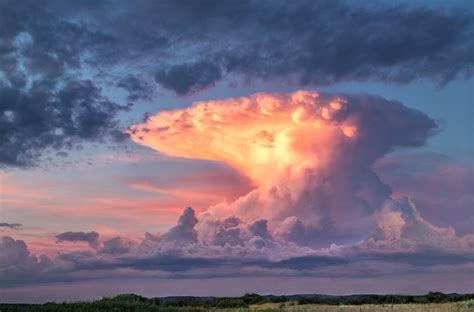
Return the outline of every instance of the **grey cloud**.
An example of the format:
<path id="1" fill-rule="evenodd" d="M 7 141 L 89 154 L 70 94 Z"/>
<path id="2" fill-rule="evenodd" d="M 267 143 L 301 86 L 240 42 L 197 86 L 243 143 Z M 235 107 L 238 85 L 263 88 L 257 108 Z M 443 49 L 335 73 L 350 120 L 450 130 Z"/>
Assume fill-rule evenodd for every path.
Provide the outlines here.
<path id="1" fill-rule="evenodd" d="M 28 91 L 24 91 L 19 87 L 0 82 L 0 165 L 27 166 L 35 164 L 42 152 L 49 148 L 58 150 L 69 149 L 83 141 L 94 141 L 107 136 L 116 137 L 119 132 L 115 118 L 117 113 L 127 109 L 111 101 L 101 95 L 101 90 L 90 80 L 66 82 L 61 88 L 47 83 L 35 82 Z"/>
<path id="2" fill-rule="evenodd" d="M 287 81 L 290 76 L 295 77 L 298 84 L 329 84 L 342 81 L 364 81 L 371 80 L 398 83 L 406 83 L 421 78 L 429 78 L 442 85 L 460 75 L 471 76 L 474 59 L 470 52 L 474 43 L 471 36 L 473 29 L 473 16 L 470 10 L 447 10 L 411 5 L 384 5 L 374 6 L 337 1 L 310 2 L 302 1 L 293 3 L 273 2 L 266 5 L 250 1 L 241 1 L 237 3 L 214 1 L 201 2 L 198 7 L 190 1 L 152 3 L 143 1 L 138 5 L 127 7 L 127 13 L 119 18 L 129 22 L 134 21 L 135 31 L 139 33 L 141 29 L 151 25 L 147 22 L 140 22 L 140 18 L 148 21 L 157 16 L 155 29 L 159 29 L 168 37 L 168 45 L 157 48 L 167 56 L 168 51 L 176 51 L 184 56 L 180 59 L 170 58 L 170 63 L 157 70 L 156 81 L 166 88 L 174 90 L 178 94 L 192 93 L 211 86 L 227 73 L 242 75 L 248 79 L 279 80 Z M 233 29 L 230 33 L 223 29 Z"/>
<path id="3" fill-rule="evenodd" d="M 231 246 L 242 244 L 241 236 L 241 230 L 240 226 L 242 223 L 242 221 L 233 215 L 222 220 L 215 220 L 212 225 L 211 235 L 213 235 L 212 241 L 213 245 L 224 246 L 227 244 Z"/>
<path id="4" fill-rule="evenodd" d="M 38 278 L 40 278 L 41 273 L 52 265 L 50 259 L 45 256 L 37 257 L 35 255 L 31 255 L 24 241 L 14 239 L 5 235 L 0 242 L 0 285 L 3 284 L 29 282 Z"/>
<path id="5" fill-rule="evenodd" d="M 4 227 L 12 229 L 18 229 L 22 227 L 22 224 L 16 223 L 8 223 L 2 222 L 1 224 L 0 222 L 0 227 Z"/>
<path id="6" fill-rule="evenodd" d="M 165 88 L 173 90 L 179 95 L 184 95 L 198 91 L 212 86 L 222 78 L 220 67 L 214 64 L 216 62 L 207 61 L 190 64 L 182 64 L 174 66 L 167 70 L 160 70 L 155 75 L 155 81 L 160 84 Z"/>
<path id="7" fill-rule="evenodd" d="M 177 246 L 190 244 L 198 242 L 197 234 L 198 235 L 194 227 L 198 223 L 198 219 L 196 218 L 194 210 L 190 207 L 187 207 L 179 218 L 177 225 L 172 228 L 167 232 L 160 237 L 159 241 L 161 243 L 177 245 Z"/>
<path id="8" fill-rule="evenodd" d="M 321 256 L 311 256 L 290 258 L 285 260 L 277 261 L 268 260 L 264 259 L 260 260 L 254 260 L 242 258 L 226 257 L 185 257 L 172 255 L 159 256 L 142 259 L 132 258 L 126 259 L 117 266 L 129 267 L 141 270 L 147 270 L 154 269 L 172 272 L 186 271 L 203 269 L 224 268 L 241 269 L 248 268 L 279 269 L 287 269 L 299 271 L 314 269 L 320 267 L 346 264 L 348 262 L 341 257 Z"/>
<path id="9" fill-rule="evenodd" d="M 313 255 L 315 256 L 307 256 L 295 257 L 275 262 L 263 262 L 259 263 L 260 266 L 266 268 L 276 268 L 298 270 L 296 271 L 305 270 L 309 270 L 318 268 L 324 266 L 340 265 L 347 264 L 348 260 L 342 257 L 326 256 Z"/>
<path id="10" fill-rule="evenodd" d="M 95 257 L 95 254 L 90 251 L 84 251 L 76 250 L 78 251 L 73 251 L 65 253 L 62 253 L 58 254 L 57 259 L 68 262 L 75 263 L 78 269 L 77 265 L 81 263 L 85 263 L 89 260 Z"/>
<path id="11" fill-rule="evenodd" d="M 133 246 L 133 242 L 132 242 L 121 237 L 115 237 L 110 239 L 103 242 L 102 246 L 99 250 L 100 253 L 103 253 L 116 255 L 125 254 L 129 252 Z"/>
<path id="12" fill-rule="evenodd" d="M 268 221 L 266 220 L 259 220 L 254 222 L 249 226 L 249 228 L 250 232 L 254 235 L 266 239 L 272 238 L 269 232 L 268 231 Z"/>
<path id="13" fill-rule="evenodd" d="M 93 50 L 108 40 L 103 35 L 84 26 L 51 13 L 49 7 L 52 3 L 40 1 L 7 1 L 0 1 L 0 26 L 1 30 L 0 63 L 0 166 L 29 166 L 37 164 L 39 157 L 49 150 L 62 150 L 77 146 L 84 141 L 95 141 L 108 137 L 119 138 L 119 128 L 115 118 L 118 112 L 126 110 L 128 106 L 121 106 L 105 97 L 98 82 L 87 79 L 82 79 L 81 70 L 86 57 L 86 50 Z"/>
<path id="14" fill-rule="evenodd" d="M 398 252 L 377 254 L 377 253 L 366 255 L 362 254 L 358 257 L 360 262 L 361 261 L 365 260 L 385 262 L 383 263 L 391 262 L 409 264 L 418 267 L 429 267 L 439 265 L 460 265 L 474 263 L 474 256 L 470 253 L 457 253 L 435 249 L 428 249 L 424 250 L 420 250 L 415 252 Z"/>
<path id="15" fill-rule="evenodd" d="M 127 100 L 132 101 L 136 101 L 141 99 L 144 100 L 148 100 L 148 101 L 152 99 L 154 94 L 153 86 L 148 83 L 148 82 L 138 78 L 132 75 L 129 75 L 119 80 L 116 86 L 123 89 L 128 92 Z"/>
<path id="16" fill-rule="evenodd" d="M 98 233 L 94 231 L 90 232 L 74 232 L 70 231 L 68 232 L 61 233 L 57 235 L 56 236 L 57 242 L 69 241 L 72 242 L 85 242 L 90 244 L 91 246 L 96 247 L 98 243 L 99 234 Z"/>

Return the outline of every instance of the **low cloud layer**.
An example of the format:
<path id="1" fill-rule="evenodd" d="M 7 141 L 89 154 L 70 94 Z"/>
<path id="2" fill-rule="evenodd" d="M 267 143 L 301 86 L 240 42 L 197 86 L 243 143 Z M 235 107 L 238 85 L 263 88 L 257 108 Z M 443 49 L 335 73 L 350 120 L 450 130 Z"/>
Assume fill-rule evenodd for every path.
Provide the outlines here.
<path id="1" fill-rule="evenodd" d="M 427 5 L 422 7 L 411 4 L 361 4 L 342 1 L 299 1 L 294 3 L 242 1 L 232 3 L 210 0 L 197 4 L 192 1 L 80 1 L 65 5 L 63 1 L 0 1 L 0 130 L 0 166 L 33 166 L 50 150 L 64 152 L 85 142 L 124 138 L 119 125 L 120 113 L 130 108 L 129 102 L 152 102 L 158 89 L 169 90 L 181 96 L 191 94 L 235 78 L 246 82 L 263 81 L 299 85 L 325 85 L 347 81 L 375 81 L 399 84 L 425 78 L 441 86 L 457 77 L 471 77 L 474 61 L 473 12 L 468 8 L 443 8 Z M 108 96 L 114 92 L 126 92 L 121 100 Z"/>
<path id="2" fill-rule="evenodd" d="M 234 219 L 223 220 L 218 231 L 211 232 L 215 235 L 203 236 L 203 228 L 198 226 L 200 222 L 191 208 L 186 208 L 175 227 L 162 235 L 147 234 L 141 242 L 135 242 L 119 237 L 103 241 L 96 250 L 79 250 L 61 253 L 52 259 L 43 256 L 39 258 L 30 254 L 24 242 L 5 237 L 1 245 L 0 268 L 1 286 L 5 287 L 26 284 L 89 280 L 98 276 L 102 278 L 198 278 L 274 276 L 336 278 L 379 278 L 383 276 L 415 274 L 440 274 L 445 276 L 461 274 L 472 269 L 474 265 L 474 258 L 471 251 L 474 246 L 474 235 L 457 237 L 452 229 L 435 227 L 421 219 L 415 207 L 406 199 L 386 203 L 379 216 L 375 232 L 357 244 L 342 246 L 333 245 L 329 248 L 317 249 L 300 246 L 289 241 L 275 232 L 269 232 L 264 221 L 257 221 L 251 224 Z"/>

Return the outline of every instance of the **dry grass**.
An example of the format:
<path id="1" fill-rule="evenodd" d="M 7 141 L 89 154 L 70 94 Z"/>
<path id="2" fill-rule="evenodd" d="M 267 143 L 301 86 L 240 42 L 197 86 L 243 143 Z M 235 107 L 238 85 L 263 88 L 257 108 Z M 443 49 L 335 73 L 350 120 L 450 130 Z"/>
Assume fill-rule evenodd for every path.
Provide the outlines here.
<path id="1" fill-rule="evenodd" d="M 474 306 L 466 304 L 460 303 L 425 304 L 410 304 L 378 305 L 360 305 L 356 306 L 346 305 L 348 306 L 320 305 L 309 304 L 307 305 L 296 305 L 290 302 L 289 303 L 279 304 L 265 304 L 252 306 L 248 311 L 264 312 L 265 311 L 297 311 L 301 312 L 305 311 L 326 312 L 373 312 L 377 311 L 384 312 L 406 312 L 410 311 L 415 312 L 446 312 L 450 311 L 459 312 L 474 312 Z"/>

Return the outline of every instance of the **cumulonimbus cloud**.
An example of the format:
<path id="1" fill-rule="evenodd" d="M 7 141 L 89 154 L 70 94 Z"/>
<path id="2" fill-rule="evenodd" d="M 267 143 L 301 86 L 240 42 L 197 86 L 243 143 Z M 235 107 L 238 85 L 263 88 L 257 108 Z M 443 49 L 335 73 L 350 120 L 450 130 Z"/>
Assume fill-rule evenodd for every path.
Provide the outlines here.
<path id="1" fill-rule="evenodd" d="M 172 156 L 223 161 L 250 178 L 257 188 L 232 203 L 219 203 L 206 212 L 221 217 L 236 215 L 247 223 L 262 218 L 270 221 L 270 226 L 288 229 L 286 235 L 302 243 L 326 245 L 363 239 L 372 224 L 367 221 L 390 195 L 390 188 L 381 182 L 371 168 L 373 162 L 395 148 L 402 147 L 421 146 L 437 126 L 434 121 L 421 112 L 407 108 L 399 103 L 368 95 L 323 95 L 316 92 L 300 91 L 289 94 L 273 94 L 261 93 L 246 97 L 195 103 L 188 109 L 161 112 L 151 117 L 143 124 L 132 126 L 129 133 L 136 142 Z"/>
<path id="2" fill-rule="evenodd" d="M 299 91 L 288 94 L 260 93 L 246 97 L 196 103 L 187 109 L 160 112 L 143 123 L 130 127 L 129 134 L 136 142 L 172 156 L 194 158 L 225 162 L 253 181 L 255 188 L 234 201 L 217 203 L 198 215 L 188 206 L 179 218 L 176 226 L 161 234 L 147 234 L 140 243 L 119 236 L 100 243 L 96 232 L 65 232 L 57 239 L 96 242 L 95 249 L 61 253 L 47 266 L 39 266 L 37 274 L 46 274 L 43 280 L 78 279 L 76 272 L 101 273 L 105 277 L 137 277 L 144 273 L 159 277 L 198 277 L 280 275 L 301 275 L 339 278 L 401 274 L 442 272 L 453 275 L 473 268 L 474 235 L 458 236 L 453 228 L 435 226 L 424 219 L 413 202 L 407 198 L 394 198 L 390 186 L 383 183 L 372 169 L 374 162 L 398 147 L 414 147 L 422 145 L 437 127 L 434 121 L 421 112 L 406 107 L 400 103 L 369 95 L 332 95 L 306 91 Z M 15 281 L 16 276 L 27 274 L 25 267 L 18 267 L 13 272 L 9 266 L 5 281 Z M 6 238 L 2 247 L 10 252 L 14 240 Z M 23 254 L 28 255 L 25 243 L 16 241 Z"/>

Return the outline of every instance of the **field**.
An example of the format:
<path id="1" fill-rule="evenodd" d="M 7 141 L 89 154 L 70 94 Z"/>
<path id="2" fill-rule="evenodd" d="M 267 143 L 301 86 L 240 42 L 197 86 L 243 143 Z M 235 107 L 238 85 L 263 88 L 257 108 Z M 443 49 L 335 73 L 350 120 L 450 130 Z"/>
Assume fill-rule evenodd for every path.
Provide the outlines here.
<path id="1" fill-rule="evenodd" d="M 451 311 L 463 312 L 474 311 L 474 294 L 468 294 L 461 295 L 456 294 L 431 293 L 421 296 L 381 295 L 366 295 L 336 296 L 318 295 L 262 296 L 255 294 L 247 294 L 241 297 L 176 297 L 148 298 L 132 294 L 119 295 L 113 298 L 103 298 L 95 301 L 62 303 L 28 304 L 0 304 L 0 312 L 41 312 L 45 311 L 78 312 L 84 311 L 145 312 L 153 311 L 166 312 L 173 312 L 216 311 L 224 312 L 251 311 L 256 312 L 287 311 L 356 312 L 369 311 L 394 312 L 444 312 Z"/>
<path id="2" fill-rule="evenodd" d="M 313 304 L 303 305 L 279 304 L 266 304 L 251 306 L 249 311 L 297 311 L 304 312 L 302 311 L 329 312 L 358 312 L 362 311 L 373 312 L 377 311 L 384 312 L 403 312 L 407 311 L 420 312 L 439 312 L 456 311 L 461 312 L 474 311 L 474 301 L 472 302 L 444 303 L 428 304 L 397 304 L 391 305 L 387 304 L 381 305 L 374 305 L 370 304 L 364 305 L 342 305 L 338 306 L 330 305 L 321 305 Z M 239 311 L 237 309 L 231 311 Z"/>
<path id="3" fill-rule="evenodd" d="M 222 312 L 258 312 L 297 311 L 302 312 L 306 311 L 325 312 L 362 312 L 360 311 L 373 312 L 377 311 L 384 312 L 446 312 L 450 311 L 457 312 L 470 312 L 474 311 L 474 302 L 460 302 L 456 303 L 420 304 L 370 305 L 340 305 L 342 306 L 310 304 L 304 305 L 298 305 L 290 303 L 280 304 L 265 304 L 253 305 L 248 308 L 231 308 L 227 309 L 196 307 L 163 307 L 155 309 L 149 309 L 138 305 L 134 307 L 129 305 L 111 307 L 109 308 L 95 308 L 86 306 L 60 305 L 54 307 L 42 305 L 32 306 L 28 306 L 0 305 L 0 312 L 27 311 L 127 311 L 135 311 L 133 312 L 146 311 L 179 312 L 209 311 Z"/>

